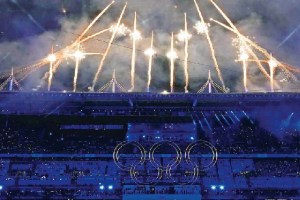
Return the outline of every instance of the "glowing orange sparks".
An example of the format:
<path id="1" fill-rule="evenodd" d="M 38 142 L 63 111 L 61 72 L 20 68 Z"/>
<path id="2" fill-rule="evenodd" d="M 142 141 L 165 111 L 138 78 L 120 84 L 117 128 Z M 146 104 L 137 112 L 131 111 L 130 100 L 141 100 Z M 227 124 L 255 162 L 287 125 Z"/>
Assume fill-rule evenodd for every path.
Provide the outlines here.
<path id="1" fill-rule="evenodd" d="M 53 52 L 53 46 L 52 49 L 52 53 L 48 56 L 48 60 L 50 63 L 49 73 L 48 82 L 48 91 L 52 90 L 51 89 L 53 74 L 53 64 L 56 60 L 57 59 L 55 54 Z"/>
<path id="2" fill-rule="evenodd" d="M 153 50 L 154 36 L 153 32 L 152 30 L 151 44 L 150 48 L 147 49 L 144 53 L 145 55 L 149 57 L 148 73 L 147 89 L 147 92 L 151 91 L 150 90 L 150 86 L 152 78 L 152 67 L 153 57 L 156 53 L 154 49 Z"/>
<path id="3" fill-rule="evenodd" d="M 189 40 L 191 39 L 192 35 L 188 32 L 187 21 L 187 16 L 185 12 L 184 14 L 184 23 L 185 21 L 184 27 L 185 25 L 184 31 L 182 30 L 180 30 L 180 32 L 177 36 L 178 40 L 184 42 L 185 44 L 185 54 L 184 65 L 185 83 L 185 89 L 184 87 L 186 94 L 188 91 L 189 80 L 188 63 L 188 59 L 189 55 L 188 52 Z"/>
<path id="4" fill-rule="evenodd" d="M 99 18 L 103 16 L 103 14 L 105 14 L 107 10 L 111 7 L 112 3 L 113 5 L 115 1 L 113 1 L 105 8 L 103 8 L 105 9 L 101 11 L 88 26 L 83 32 L 76 40 L 75 43 L 78 43 L 90 29 L 99 19 Z"/>
<path id="5" fill-rule="evenodd" d="M 175 73 L 174 75 L 175 69 L 175 61 L 178 57 L 176 51 L 174 49 L 174 34 L 172 31 L 171 42 L 171 49 L 167 54 L 167 56 L 170 60 L 170 89 L 172 94 L 174 91 L 174 81 Z"/>
<path id="6" fill-rule="evenodd" d="M 211 52 L 211 54 L 217 73 L 219 78 L 222 84 L 223 90 L 226 90 L 225 84 L 223 79 L 221 71 L 218 63 L 216 57 L 215 51 L 213 46 L 212 41 L 210 37 L 208 29 L 207 31 L 205 30 L 204 32 L 206 36 L 207 40 L 208 41 Z M 195 5 L 197 9 L 202 24 L 206 24 L 204 20 L 203 16 L 201 12 L 198 4 L 196 0 L 194 0 Z"/>
<path id="7" fill-rule="evenodd" d="M 114 40 L 117 33 L 117 29 L 115 29 L 111 37 L 109 42 L 108 47 L 107 47 L 105 52 L 104 55 L 103 55 L 98 68 L 93 80 L 93 85 L 92 83 L 91 91 L 94 91 L 94 89 L 96 85 L 98 78 L 103 67 L 105 59 L 106 59 L 108 53 L 109 53 L 112 43 Z M 127 1 L 126 4 L 124 6 L 117 23 L 117 28 L 120 24 L 122 19 L 125 12 L 127 5 Z"/>
<path id="8" fill-rule="evenodd" d="M 136 42 L 141 39 L 141 34 L 137 29 L 137 14 L 135 11 L 134 20 L 134 29 L 132 33 L 131 34 L 131 38 L 133 42 L 132 54 L 131 65 L 131 87 L 129 91 L 131 92 L 134 91 L 135 87 L 135 74 L 136 58 Z"/>

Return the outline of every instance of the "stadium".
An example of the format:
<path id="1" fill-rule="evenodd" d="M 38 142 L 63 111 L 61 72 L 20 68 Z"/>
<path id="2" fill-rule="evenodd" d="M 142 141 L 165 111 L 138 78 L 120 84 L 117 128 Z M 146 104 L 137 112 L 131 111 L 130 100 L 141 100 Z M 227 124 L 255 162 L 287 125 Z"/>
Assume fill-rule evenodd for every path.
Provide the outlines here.
<path id="1" fill-rule="evenodd" d="M 269 198 L 296 198 L 299 194 L 299 134 L 299 113 L 294 112 L 299 108 L 300 95 L 296 93 L 264 94 L 194 94 L 104 93 L 100 94 L 90 93 L 34 93 L 8 92 L 1 94 L 1 194 L 2 198 L 23 199 L 41 198 L 64 199 L 68 198 L 81 199 L 178 199 L 217 199 L 250 198 L 254 199 Z M 189 149 L 191 162 L 186 157 L 184 152 L 189 144 L 196 144 Z M 152 160 L 145 155 L 152 149 Z M 132 165 L 136 167 L 133 177 L 131 169 Z M 217 150 L 211 152 L 210 145 Z M 125 141 L 121 146 L 116 146 Z"/>
<path id="2" fill-rule="evenodd" d="M 205 20 L 200 2 L 170 4 L 185 24 L 178 34 L 168 34 L 147 30 L 139 31 L 138 27 L 148 23 L 142 13 L 134 12 L 132 7 L 137 5 L 131 1 L 93 3 L 87 0 L 75 6 L 62 1 L 62 28 L 63 37 L 45 31 L 46 38 L 53 37 L 56 42 L 66 38 L 68 44 L 50 45 L 51 49 L 31 44 L 33 50 L 27 54 L 18 46 L 29 59 L 37 55 L 37 60 L 27 65 L 11 48 L 20 42 L 13 41 L 7 49 L 8 54 L 0 63 L 20 63 L 19 67 L 0 69 L 0 199 L 92 199 L 125 200 L 256 199 L 298 199 L 300 195 L 300 155 L 300 90 L 298 78 L 299 68 L 283 62 L 247 36 L 243 35 L 217 2 L 209 0 L 207 9 L 213 9 L 226 23 L 211 18 L 210 22 L 237 36 L 233 41 L 238 59 L 231 65 L 241 67 L 240 72 L 222 66 L 227 57 L 219 59 L 217 42 L 214 38 L 221 31 Z M 39 23 L 28 10 L 30 5 L 13 0 L 3 7 L 18 9 L 36 26 L 40 28 Z M 200 52 L 192 50 L 194 45 L 206 47 L 201 53 L 209 57 L 210 65 L 194 61 Z M 200 20 L 188 12 L 182 12 L 181 7 L 191 5 Z M 51 6 L 56 8 L 58 3 L 34 3 L 44 9 Z M 79 11 L 85 18 L 92 10 L 96 13 L 83 20 L 78 18 Z M 85 60 L 87 56 L 93 57 L 91 63 L 98 68 L 93 68 Z M 204 42 L 200 44 L 190 40 L 201 36 Z M 101 41 L 101 50 L 89 47 Z M 132 62 L 124 64 L 122 60 L 130 55 Z M 0 49 L 9 42 L 0 38 Z M 198 74 L 200 65 L 202 78 L 198 81 Z M 11 52 L 15 53 L 13 60 L 9 60 Z M 193 31 L 190 23 L 196 22 Z M 177 17 L 172 15 L 172 20 L 177 21 Z M 98 24 L 105 17 L 109 18 Z M 95 11 L 93 5 L 99 6 Z M 158 17 L 159 22 L 164 17 Z M 127 28 L 128 23 L 133 27 Z"/>

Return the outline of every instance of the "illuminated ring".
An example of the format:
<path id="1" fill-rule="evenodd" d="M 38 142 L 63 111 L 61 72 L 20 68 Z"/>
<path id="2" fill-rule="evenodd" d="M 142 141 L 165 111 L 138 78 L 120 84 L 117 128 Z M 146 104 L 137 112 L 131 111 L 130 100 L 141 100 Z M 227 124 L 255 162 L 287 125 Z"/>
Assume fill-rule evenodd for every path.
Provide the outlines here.
<path id="1" fill-rule="evenodd" d="M 146 152 L 143 146 L 137 142 L 135 141 L 129 142 L 125 141 L 119 144 L 118 144 L 114 150 L 113 154 L 113 158 L 116 165 L 122 170 L 130 171 L 131 167 L 136 164 L 144 163 L 146 158 Z M 129 166 L 124 165 L 120 163 L 119 158 L 119 151 L 125 146 L 129 144 L 131 144 L 133 145 L 139 149 L 141 154 L 139 161 L 138 161 L 135 163 L 133 163 Z"/>
<path id="2" fill-rule="evenodd" d="M 212 154 L 212 158 L 210 163 L 199 170 L 202 171 L 208 170 L 210 168 L 216 164 L 218 157 L 217 149 L 210 143 L 206 141 L 202 140 L 199 140 L 199 141 L 192 143 L 186 148 L 185 155 L 185 160 L 188 162 L 192 162 L 190 157 L 190 153 L 193 148 L 198 145 L 198 144 L 203 145 L 207 147 L 211 150 Z"/>
<path id="3" fill-rule="evenodd" d="M 151 164 L 155 167 L 160 168 L 164 170 L 167 170 L 169 168 L 175 167 L 180 164 L 182 157 L 182 155 L 180 147 L 176 144 L 170 141 L 163 141 L 155 144 L 151 147 L 149 153 L 149 157 Z M 163 144 L 164 144 L 166 143 L 171 146 L 175 149 L 177 154 L 176 159 L 173 163 L 170 164 L 170 163 L 165 167 L 155 161 L 154 154 L 154 153 L 158 147 L 159 147 Z"/>
<path id="4" fill-rule="evenodd" d="M 136 167 L 139 165 L 145 164 L 143 163 L 139 163 L 136 165 L 132 165 L 130 169 L 130 175 L 133 181 L 138 185 L 155 185 L 162 179 L 163 175 L 163 170 L 159 168 L 155 169 L 157 170 L 157 173 L 153 181 L 148 182 L 143 180 L 144 181 L 140 181 L 138 180 L 138 176 L 139 174 L 137 172 Z M 147 176 L 148 177 L 150 177 L 148 173 Z"/>
<path id="5" fill-rule="evenodd" d="M 191 172 L 192 172 L 192 177 L 189 181 L 181 183 L 179 183 L 181 185 L 185 185 L 192 184 L 198 179 L 199 173 L 199 169 L 196 163 L 192 162 L 190 162 L 184 161 L 187 163 L 184 163 L 184 164 L 191 165 L 193 168 Z M 166 173 L 168 177 L 169 178 L 173 181 L 173 183 L 179 184 L 178 183 L 172 176 L 172 167 L 171 167 L 166 170 Z M 180 164 L 183 164 L 182 161 Z"/>

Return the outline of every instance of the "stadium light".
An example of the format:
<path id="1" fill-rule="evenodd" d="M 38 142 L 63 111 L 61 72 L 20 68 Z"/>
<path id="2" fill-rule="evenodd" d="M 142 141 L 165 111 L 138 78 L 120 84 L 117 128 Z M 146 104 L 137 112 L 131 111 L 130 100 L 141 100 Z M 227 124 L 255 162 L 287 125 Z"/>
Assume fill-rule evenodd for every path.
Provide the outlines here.
<path id="1" fill-rule="evenodd" d="M 216 190 L 217 187 L 215 185 L 211 185 L 211 189 L 214 190 Z"/>
<path id="2" fill-rule="evenodd" d="M 2 187 L 4 186 L 0 185 L 0 191 L 4 188 Z"/>
<path id="3" fill-rule="evenodd" d="M 99 188 L 100 190 L 104 190 L 104 188 L 105 190 L 104 185 L 100 185 Z"/>
<path id="4" fill-rule="evenodd" d="M 111 186 L 110 184 L 108 187 L 109 190 L 112 190 L 113 188 L 112 184 Z"/>
<path id="5" fill-rule="evenodd" d="M 219 186 L 220 190 L 224 190 L 225 189 L 224 185 L 221 185 Z"/>

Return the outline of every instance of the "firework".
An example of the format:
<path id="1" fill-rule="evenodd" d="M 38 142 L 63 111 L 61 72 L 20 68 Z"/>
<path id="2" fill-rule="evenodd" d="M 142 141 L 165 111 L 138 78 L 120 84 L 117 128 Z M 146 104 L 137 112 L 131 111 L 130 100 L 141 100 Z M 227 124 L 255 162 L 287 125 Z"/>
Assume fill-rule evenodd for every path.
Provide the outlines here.
<path id="1" fill-rule="evenodd" d="M 137 15 L 135 11 L 134 20 L 134 29 L 132 33 L 131 34 L 131 38 L 133 42 L 132 52 L 131 69 L 131 87 L 129 91 L 131 92 L 134 91 L 135 87 L 135 73 L 136 57 L 136 42 L 141 39 L 141 34 L 137 29 Z"/>
<path id="2" fill-rule="evenodd" d="M 73 92 L 76 92 L 77 88 L 77 83 L 79 68 L 80 61 L 83 59 L 88 55 L 98 55 L 101 53 L 87 53 L 82 50 L 78 44 L 77 50 L 71 55 L 75 60 L 75 69 L 73 81 Z"/>
<path id="3" fill-rule="evenodd" d="M 170 83 L 171 93 L 175 92 L 174 91 L 174 77 L 175 77 L 174 73 L 175 65 L 175 61 L 178 57 L 176 51 L 174 49 L 174 34 L 172 31 L 171 42 L 171 49 L 167 54 L 167 56 L 170 60 Z"/>
<path id="4" fill-rule="evenodd" d="M 106 49 L 105 53 L 103 55 L 98 68 L 93 80 L 93 85 L 92 83 L 91 91 L 94 91 L 94 89 L 96 85 L 97 81 L 103 66 L 108 53 L 109 53 L 112 43 L 114 40 L 117 33 L 117 29 L 115 29 L 114 32 L 113 32 L 111 37 L 107 48 Z M 120 15 L 117 23 L 117 28 L 120 24 L 122 19 L 125 12 L 127 6 L 127 2 L 126 2 Z"/>
<path id="5" fill-rule="evenodd" d="M 212 92 L 212 83 L 211 72 L 209 69 L 208 80 L 208 84 L 209 94 L 213 93 Z"/>
<path id="6" fill-rule="evenodd" d="M 91 39 L 92 39 L 97 36 L 107 32 L 111 30 L 110 27 L 109 29 L 105 29 L 96 33 L 89 36 L 83 39 L 79 42 L 77 43 L 83 43 L 89 41 Z"/>
<path id="7" fill-rule="evenodd" d="M 79 65 L 80 61 L 85 58 L 85 56 L 84 52 L 81 51 L 78 45 L 78 49 L 74 52 L 73 57 L 74 57 L 76 62 L 75 69 L 74 77 L 73 82 L 73 92 L 76 92 L 77 88 L 77 81 L 78 77 Z"/>
<path id="8" fill-rule="evenodd" d="M 154 36 L 153 32 L 152 30 L 151 44 L 150 48 L 147 49 L 144 53 L 145 55 L 149 57 L 148 73 L 147 91 L 148 93 L 150 90 L 150 86 L 152 78 L 152 67 L 153 57 L 156 53 L 154 49 L 153 50 Z"/>
<path id="9" fill-rule="evenodd" d="M 112 93 L 115 93 L 116 89 L 116 77 L 115 68 L 113 72 L 112 83 Z"/>
<path id="10" fill-rule="evenodd" d="M 187 30 L 180 30 L 180 32 L 177 36 L 178 40 L 181 42 L 185 42 L 186 40 L 190 40 L 192 36 Z"/>
<path id="11" fill-rule="evenodd" d="M 53 74 L 53 64 L 56 60 L 57 59 L 55 54 L 53 52 L 53 46 L 52 49 L 52 53 L 48 56 L 48 60 L 50 64 L 49 72 L 48 83 L 48 91 L 52 90 L 51 89 Z"/>
<path id="12" fill-rule="evenodd" d="M 247 37 L 238 32 L 232 28 L 216 20 L 212 19 L 210 20 L 220 25 L 230 31 L 238 35 L 239 35 L 239 37 L 243 38 L 243 40 L 260 52 L 269 59 L 269 60 L 273 58 L 273 56 L 267 52 L 267 50 L 258 45 Z M 253 57 L 259 68 L 268 79 L 270 80 L 271 78 L 267 71 L 265 70 L 261 64 L 262 61 L 258 59 L 257 55 L 252 51 L 250 47 L 248 47 L 249 51 Z M 286 75 L 294 80 L 298 80 L 297 79 L 289 70 L 289 67 L 286 65 L 278 61 L 277 60 L 278 66 L 279 67 L 281 67 L 284 71 Z M 277 85 L 276 82 L 275 85 Z"/>
<path id="13" fill-rule="evenodd" d="M 130 35 L 132 40 L 135 41 L 143 39 L 142 38 L 141 33 L 137 30 L 133 31 Z"/>
<path id="14" fill-rule="evenodd" d="M 227 22 L 228 22 L 231 27 L 232 31 L 238 35 L 238 37 L 244 39 L 242 40 L 247 40 L 248 38 L 240 33 L 240 32 L 237 28 L 222 10 L 213 0 L 211 0 L 211 2 L 216 8 Z M 259 68 L 268 79 L 270 79 L 270 77 L 266 70 L 265 69 L 262 65 L 257 56 L 250 47 L 248 50 L 251 55 L 255 60 Z M 251 43 L 253 44 L 252 41 Z M 221 22 L 220 24 L 222 24 Z"/>
<path id="15" fill-rule="evenodd" d="M 210 25 L 211 24 L 200 21 L 198 21 L 195 25 L 194 27 L 196 30 L 198 34 L 205 34 L 209 32 L 209 29 Z"/>
<path id="16" fill-rule="evenodd" d="M 222 74 L 220 70 L 220 68 L 217 61 L 215 51 L 213 46 L 212 41 L 209 34 L 209 31 L 207 30 L 208 31 L 204 31 L 205 34 L 211 51 L 211 55 L 217 72 L 219 79 L 220 80 L 222 84 L 223 90 L 226 90 L 225 84 L 223 79 Z M 197 9 L 199 16 L 201 20 L 201 23 L 206 25 L 208 29 L 208 27 L 204 20 L 203 16 L 200 10 L 198 3 L 194 0 L 195 5 Z"/>
<path id="17" fill-rule="evenodd" d="M 271 76 L 270 80 L 270 84 L 271 92 L 274 92 L 274 75 L 275 69 L 278 65 L 278 61 L 276 60 L 272 57 L 268 62 L 268 64 L 270 68 L 270 78 Z"/>
<path id="18" fill-rule="evenodd" d="M 235 28 L 232 28 L 216 20 L 212 19 L 210 20 L 214 22 L 215 22 L 220 25 L 236 34 L 240 39 L 244 41 L 244 43 L 248 42 L 249 40 L 246 36 L 242 35 L 239 31 L 233 24 L 227 16 L 225 14 L 224 18 L 226 19 L 227 18 L 234 27 Z M 247 46 L 247 50 L 252 57 L 254 58 L 256 63 L 257 63 L 258 68 L 259 68 L 266 78 L 270 79 L 270 77 L 266 70 L 265 69 L 262 65 L 258 57 L 248 45 Z M 251 43 L 250 45 L 252 46 Z"/>
<path id="19" fill-rule="evenodd" d="M 122 36 L 126 36 L 129 31 L 129 29 L 123 24 L 121 24 L 117 27 L 116 23 L 115 25 L 112 25 L 109 30 L 112 34 L 116 29 L 118 35 Z"/>
<path id="20" fill-rule="evenodd" d="M 94 19 L 83 32 L 76 40 L 75 43 L 78 43 L 90 29 L 100 18 L 101 16 L 102 18 L 102 15 L 106 13 L 106 12 L 112 5 L 113 3 L 114 5 L 114 1 L 112 1 L 109 5 L 96 16 L 96 18 L 94 18 Z"/>
<path id="21" fill-rule="evenodd" d="M 185 54 L 184 65 L 185 83 L 185 91 L 187 94 L 188 90 L 189 81 L 188 64 L 188 56 L 189 56 L 188 52 L 189 40 L 191 39 L 192 35 L 188 32 L 187 23 L 187 16 L 185 12 L 184 15 L 185 27 L 184 31 L 182 30 L 180 30 L 180 32 L 177 36 L 178 40 L 185 43 Z"/>
<path id="22" fill-rule="evenodd" d="M 246 92 L 248 92 L 247 83 L 247 71 L 248 65 L 249 55 L 247 51 L 248 47 L 247 44 L 243 43 L 245 42 L 239 38 L 233 41 L 233 44 L 238 47 L 239 51 L 239 61 L 241 61 L 243 65 L 243 83 L 245 91 Z"/>
<path id="23" fill-rule="evenodd" d="M 240 54 L 240 58 L 238 58 L 242 61 L 243 65 L 243 81 L 245 92 L 248 92 L 247 83 L 247 67 L 248 67 L 247 63 L 248 65 L 247 60 L 249 59 L 249 55 L 244 51 L 246 50 L 242 50 Z"/>

